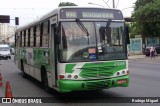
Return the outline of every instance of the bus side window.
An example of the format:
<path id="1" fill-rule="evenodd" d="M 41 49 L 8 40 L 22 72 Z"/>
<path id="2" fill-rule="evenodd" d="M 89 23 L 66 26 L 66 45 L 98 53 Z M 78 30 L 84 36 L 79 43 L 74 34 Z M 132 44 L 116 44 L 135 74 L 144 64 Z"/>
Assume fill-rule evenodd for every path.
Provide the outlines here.
<path id="1" fill-rule="evenodd" d="M 30 30 L 30 47 L 33 47 L 34 45 L 34 30 L 33 26 Z"/>
<path id="2" fill-rule="evenodd" d="M 28 30 L 26 30 L 26 39 L 25 46 L 28 47 Z"/>
<path id="3" fill-rule="evenodd" d="M 34 44 L 34 47 L 36 47 L 36 26 L 35 26 L 33 31 L 35 32 L 33 32 L 34 36 L 34 42 L 33 40 Z"/>
<path id="4" fill-rule="evenodd" d="M 42 35 L 42 47 L 48 47 L 49 41 L 49 26 L 48 28 L 49 24 L 49 21 L 45 21 L 47 22 L 42 23 L 41 27 Z"/>
<path id="5" fill-rule="evenodd" d="M 40 47 L 40 25 L 37 25 L 36 28 L 36 47 Z"/>
<path id="6" fill-rule="evenodd" d="M 16 39 L 16 47 L 19 47 L 19 34 L 17 34 Z"/>

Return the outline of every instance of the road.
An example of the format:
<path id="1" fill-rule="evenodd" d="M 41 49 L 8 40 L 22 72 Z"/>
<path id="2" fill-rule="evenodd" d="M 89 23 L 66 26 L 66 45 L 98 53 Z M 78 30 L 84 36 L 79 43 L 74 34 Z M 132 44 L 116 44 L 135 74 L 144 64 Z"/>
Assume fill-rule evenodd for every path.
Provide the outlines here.
<path id="1" fill-rule="evenodd" d="M 129 87 L 123 88 L 117 88 L 107 89 L 96 91 L 91 91 L 75 92 L 64 94 L 58 93 L 54 91 L 49 94 L 45 91 L 43 89 L 39 83 L 33 79 L 32 78 L 24 79 L 21 72 L 15 65 L 13 59 L 9 60 L 1 60 L 0 63 L 0 68 L 3 79 L 3 87 L 0 88 L 0 97 L 4 97 L 5 95 L 5 81 L 9 81 L 11 86 L 12 92 L 14 97 L 52 97 L 50 101 L 50 102 L 54 102 L 58 105 L 73 105 L 77 104 L 82 105 L 82 103 L 94 103 L 88 105 L 98 105 L 95 103 L 102 103 L 103 106 L 107 100 L 112 97 L 160 97 L 160 82 L 159 84 L 160 78 L 160 60 L 156 59 L 151 61 L 150 60 L 149 58 L 145 58 L 141 59 L 133 59 L 129 60 L 130 77 L 131 77 L 130 83 Z M 133 104 L 124 104 L 127 106 L 133 106 Z M 116 106 L 120 106 L 117 104 L 113 105 Z M 32 104 L 30 105 L 25 105 L 28 106 L 32 106 Z M 51 105 L 52 104 L 47 104 L 47 106 Z M 160 105 L 158 104 L 153 104 L 156 105 Z M 65 103 L 66 101 L 67 99 L 67 103 Z"/>

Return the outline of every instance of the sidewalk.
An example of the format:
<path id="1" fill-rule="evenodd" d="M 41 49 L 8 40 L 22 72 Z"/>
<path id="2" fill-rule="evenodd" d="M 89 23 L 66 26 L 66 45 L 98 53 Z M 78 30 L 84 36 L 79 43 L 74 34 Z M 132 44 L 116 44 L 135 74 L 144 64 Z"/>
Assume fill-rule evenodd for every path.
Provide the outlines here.
<path id="1" fill-rule="evenodd" d="M 128 58 L 130 60 L 143 59 L 150 59 L 150 57 L 142 54 L 132 54 L 134 55 L 129 55 Z M 160 54 L 159 54 L 154 58 L 158 61 L 160 61 Z"/>
<path id="2" fill-rule="evenodd" d="M 129 54 L 128 59 L 137 59 L 146 58 L 146 56 L 142 54 L 137 54 L 139 55 L 130 55 Z"/>

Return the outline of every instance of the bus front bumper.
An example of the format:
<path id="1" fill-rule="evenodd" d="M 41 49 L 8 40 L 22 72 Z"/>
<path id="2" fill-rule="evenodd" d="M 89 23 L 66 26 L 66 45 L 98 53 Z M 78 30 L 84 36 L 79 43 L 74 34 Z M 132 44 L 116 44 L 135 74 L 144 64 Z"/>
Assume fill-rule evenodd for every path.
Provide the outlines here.
<path id="1" fill-rule="evenodd" d="M 129 84 L 129 76 L 127 75 L 123 76 L 122 76 L 114 78 L 103 79 L 97 80 L 61 80 L 57 81 L 59 82 L 59 91 L 62 92 L 70 92 L 74 91 L 87 90 L 95 90 L 108 88 L 117 87 L 127 87 Z"/>

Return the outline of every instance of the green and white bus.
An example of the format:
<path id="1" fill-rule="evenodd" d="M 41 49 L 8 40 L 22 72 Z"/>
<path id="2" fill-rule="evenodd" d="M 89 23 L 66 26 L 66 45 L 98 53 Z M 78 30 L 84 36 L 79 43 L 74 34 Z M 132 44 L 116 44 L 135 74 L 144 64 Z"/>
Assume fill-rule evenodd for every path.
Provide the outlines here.
<path id="1" fill-rule="evenodd" d="M 15 45 L 16 43 L 15 52 L 15 62 L 18 67 L 22 72 L 24 77 L 26 76 L 30 76 L 36 79 L 42 83 L 44 87 L 47 91 L 51 88 L 56 90 L 60 92 L 68 92 L 84 90 L 94 90 L 110 88 L 117 87 L 127 87 L 129 83 L 129 76 L 127 47 L 127 43 L 129 38 L 127 29 L 125 26 L 125 22 L 121 11 L 116 9 L 98 8 L 94 7 L 90 8 L 84 7 L 60 7 L 50 12 L 39 19 L 32 22 L 24 26 L 17 29 L 15 33 Z"/>

